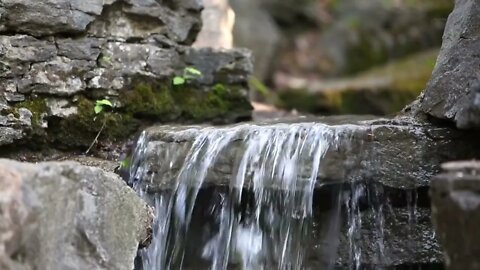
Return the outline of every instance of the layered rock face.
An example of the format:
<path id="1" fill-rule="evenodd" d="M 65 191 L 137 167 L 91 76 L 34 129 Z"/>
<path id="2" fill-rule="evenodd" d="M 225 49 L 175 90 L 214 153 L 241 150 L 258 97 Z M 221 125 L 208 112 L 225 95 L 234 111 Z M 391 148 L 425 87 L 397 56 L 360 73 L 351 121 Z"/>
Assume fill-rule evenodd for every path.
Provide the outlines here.
<path id="1" fill-rule="evenodd" d="M 247 77 L 252 71 L 250 53 L 244 50 L 216 51 L 209 49 L 194 49 L 190 47 L 201 28 L 201 5 L 195 0 L 157 2 L 153 1 L 132 1 L 126 0 L 96 1 L 44 0 L 40 1 L 0 0 L 0 111 L 0 145 L 6 145 L 21 139 L 28 139 L 32 134 L 49 143 L 63 144 L 68 147 L 80 147 L 88 145 L 100 128 L 103 119 L 108 122 L 102 139 L 116 140 L 132 133 L 139 125 L 141 120 L 164 122 L 173 121 L 197 122 L 202 121 L 232 122 L 249 117 L 251 108 L 247 100 Z M 203 75 L 177 87 L 172 86 L 172 78 L 176 75 L 182 75 L 186 66 L 198 69 Z M 93 110 L 95 99 L 109 99 L 113 104 L 113 111 L 96 118 Z"/>
<path id="2" fill-rule="evenodd" d="M 148 244 L 151 231 L 152 213 L 150 208 L 117 176 L 92 167 L 86 167 L 74 162 L 28 164 L 5 160 L 0 161 L 0 268 L 7 270 L 34 269 L 133 269 L 134 261 L 138 247 Z"/>
<path id="3" fill-rule="evenodd" d="M 455 122 L 458 128 L 476 128 L 480 127 L 480 96 L 477 89 L 480 83 L 480 72 L 477 67 L 480 63 L 480 59 L 478 53 L 480 50 L 480 18 L 479 20 L 480 4 L 478 1 L 470 0 L 457 0 L 455 3 L 455 8 L 449 17 L 443 38 L 443 45 L 434 71 L 431 79 L 426 89 L 419 100 L 418 112 L 425 113 L 434 117 Z"/>

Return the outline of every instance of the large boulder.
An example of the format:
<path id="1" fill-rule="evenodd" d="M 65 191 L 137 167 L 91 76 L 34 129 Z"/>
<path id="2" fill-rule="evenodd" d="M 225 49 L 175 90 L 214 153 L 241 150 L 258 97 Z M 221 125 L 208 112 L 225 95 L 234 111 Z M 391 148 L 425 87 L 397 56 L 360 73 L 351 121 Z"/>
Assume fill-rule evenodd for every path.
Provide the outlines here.
<path id="1" fill-rule="evenodd" d="M 150 208 L 117 176 L 92 167 L 86 167 L 74 162 L 28 164 L 7 160 L 0 160 L 0 268 L 7 270 L 36 269 L 117 269 L 132 270 L 138 247 L 147 245 L 150 237 L 152 217 Z"/>
<path id="2" fill-rule="evenodd" d="M 199 122 L 203 121 L 220 122 L 233 122 L 250 117 L 251 107 L 248 101 L 248 77 L 253 68 L 250 52 L 242 49 L 226 50 L 199 49 L 190 47 L 196 37 L 201 25 L 201 7 L 197 1 L 189 0 L 173 2 L 115 0 L 109 1 L 92 0 L 87 3 L 70 0 L 52 1 L 2 0 L 0 4 L 0 27 L 6 34 L 0 36 L 0 147 L 22 139 L 26 142 L 34 136 L 38 142 L 69 148 L 86 148 L 104 125 L 100 140 L 115 141 L 130 136 L 144 122 Z M 176 86 L 171 82 L 175 76 L 186 76 L 185 67 L 193 67 L 202 73 L 196 78 L 189 78 L 185 84 Z M 96 100 L 107 98 L 113 103 L 113 109 L 97 116 L 93 110 Z"/>
<path id="3" fill-rule="evenodd" d="M 480 70 L 474 67 L 480 66 L 480 59 L 477 54 L 480 50 L 480 2 L 473 0 L 457 0 L 455 3 L 455 8 L 449 17 L 443 38 L 443 43 L 438 60 L 431 79 L 426 89 L 420 98 L 417 112 L 422 112 L 437 118 L 451 121 L 456 123 L 457 127 L 464 128 L 480 127 L 479 95 L 475 88 L 479 86 Z"/>

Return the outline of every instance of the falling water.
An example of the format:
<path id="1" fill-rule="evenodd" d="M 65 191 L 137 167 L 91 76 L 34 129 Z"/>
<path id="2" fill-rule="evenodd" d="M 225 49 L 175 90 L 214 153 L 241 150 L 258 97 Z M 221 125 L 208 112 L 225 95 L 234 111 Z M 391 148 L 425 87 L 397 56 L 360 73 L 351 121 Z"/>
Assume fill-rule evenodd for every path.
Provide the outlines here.
<path id="1" fill-rule="evenodd" d="M 150 247 L 140 251 L 144 270 L 182 269 L 311 269 L 307 264 L 311 250 L 310 245 L 314 211 L 313 196 L 315 188 L 325 185 L 317 178 L 328 149 L 335 151 L 339 141 L 340 129 L 321 124 L 304 124 L 280 124 L 268 127 L 247 125 L 228 128 L 194 128 L 176 132 L 195 135 L 193 141 L 176 148 L 162 147 L 156 160 L 160 169 L 150 171 L 149 164 L 144 159 L 151 146 L 159 141 L 150 141 L 144 132 L 139 140 L 131 168 L 130 181 L 142 197 L 155 207 L 154 236 Z M 383 187 L 371 187 L 364 182 L 352 181 L 349 189 L 337 192 L 336 206 L 328 218 L 332 224 L 326 230 L 326 244 L 331 246 L 320 269 L 330 269 L 334 267 L 337 254 L 335 241 L 343 221 L 340 217 L 343 212 L 350 257 L 348 264 L 350 269 L 362 269 L 362 201 L 366 198 L 374 219 L 376 253 L 377 263 L 381 266 L 384 255 L 384 212 L 392 207 L 384 199 Z M 226 184 L 202 195 L 211 182 L 211 176 L 220 174 L 226 159 L 235 161 L 233 165 L 224 167 L 230 171 L 227 175 L 231 175 Z M 151 171 L 173 173 L 173 185 L 151 191 L 149 185 L 157 175 Z M 411 207 L 411 225 L 414 221 L 415 209 Z M 200 224 L 195 215 L 202 215 Z M 336 236 L 329 235 L 336 231 Z"/>
<path id="2" fill-rule="evenodd" d="M 203 259 L 209 262 L 208 269 L 227 269 L 228 264 L 237 264 L 243 269 L 258 269 L 274 267 L 281 269 L 301 269 L 305 259 L 305 246 L 301 241 L 307 237 L 308 225 L 311 221 L 313 192 L 322 158 L 335 138 L 334 131 L 323 124 L 304 124 L 300 125 L 280 125 L 274 129 L 258 126 L 250 127 L 246 133 L 243 128 L 219 129 L 200 129 L 178 174 L 175 187 L 152 196 L 147 193 L 140 181 L 135 184 L 140 193 L 155 205 L 156 215 L 153 245 L 142 253 L 144 269 L 181 269 L 185 262 L 185 247 L 192 214 L 198 194 L 211 169 L 223 151 L 236 140 L 242 139 L 244 147 L 236 155 L 235 172 L 230 180 L 227 192 L 218 196 L 220 201 L 211 211 L 217 230 L 201 249 Z M 155 175 L 146 175 L 148 169 L 142 166 L 141 158 L 145 153 L 148 142 L 146 136 L 142 136 L 139 142 L 131 179 L 144 179 Z M 243 214 L 237 211 L 244 203 L 242 194 L 246 186 L 253 191 L 253 203 Z M 175 153 L 164 153 L 164 160 L 176 159 Z"/>

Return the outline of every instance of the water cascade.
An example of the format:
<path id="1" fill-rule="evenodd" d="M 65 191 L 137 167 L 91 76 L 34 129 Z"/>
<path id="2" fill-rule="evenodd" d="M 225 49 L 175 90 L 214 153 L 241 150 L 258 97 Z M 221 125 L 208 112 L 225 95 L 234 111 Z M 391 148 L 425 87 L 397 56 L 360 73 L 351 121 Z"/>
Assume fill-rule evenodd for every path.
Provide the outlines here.
<path id="1" fill-rule="evenodd" d="M 323 180 L 319 176 L 328 151 L 337 151 L 338 147 L 352 144 L 357 127 L 347 126 L 339 128 L 318 123 L 278 124 L 269 126 L 243 125 L 225 128 L 196 127 L 175 131 L 176 139 L 164 134 L 160 141 L 144 133 L 139 140 L 132 164 L 130 181 L 140 195 L 156 209 L 151 247 L 140 251 L 143 270 L 178 269 L 330 269 L 340 265 L 346 269 L 361 269 L 364 265 L 363 254 L 367 254 L 376 265 L 384 265 L 385 252 L 391 252 L 385 245 L 385 222 L 396 223 L 395 218 L 405 219 L 406 234 L 414 235 L 417 211 L 414 205 L 416 190 L 390 192 L 379 183 L 370 183 L 364 179 L 351 179 L 341 182 Z M 399 193 L 410 203 L 405 213 L 395 209 L 392 202 Z M 225 178 L 219 183 L 212 183 L 211 178 Z M 414 244 L 424 239 L 412 239 Z M 195 138 L 185 144 L 187 137 Z M 156 157 L 147 157 L 154 152 Z"/>

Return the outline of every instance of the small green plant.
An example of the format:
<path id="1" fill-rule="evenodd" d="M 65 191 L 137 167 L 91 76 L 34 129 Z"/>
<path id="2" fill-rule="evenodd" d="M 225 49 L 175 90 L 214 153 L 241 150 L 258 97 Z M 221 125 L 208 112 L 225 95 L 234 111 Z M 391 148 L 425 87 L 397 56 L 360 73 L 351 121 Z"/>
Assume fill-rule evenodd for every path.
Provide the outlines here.
<path id="1" fill-rule="evenodd" d="M 96 101 L 94 109 L 95 114 L 99 114 L 103 111 L 104 107 L 108 107 L 111 108 L 113 107 L 112 103 L 108 100 L 106 99 L 102 99 L 104 100 L 96 100 Z"/>
<path id="2" fill-rule="evenodd" d="M 202 72 L 197 69 L 193 67 L 186 67 L 184 70 L 183 75 L 174 77 L 172 82 L 174 86 L 178 86 L 183 85 L 189 81 L 193 79 L 194 79 L 198 78 L 202 76 Z"/>
<path id="3" fill-rule="evenodd" d="M 105 108 L 113 108 L 113 104 L 108 100 L 107 99 L 104 99 L 100 100 L 96 100 L 94 109 L 95 115 L 100 115 L 103 111 L 104 113 Z M 87 155 L 93 147 L 98 141 L 98 139 L 104 129 L 106 125 L 106 118 L 104 117 L 102 125 L 100 129 L 95 138 L 89 147 L 86 152 Z"/>

